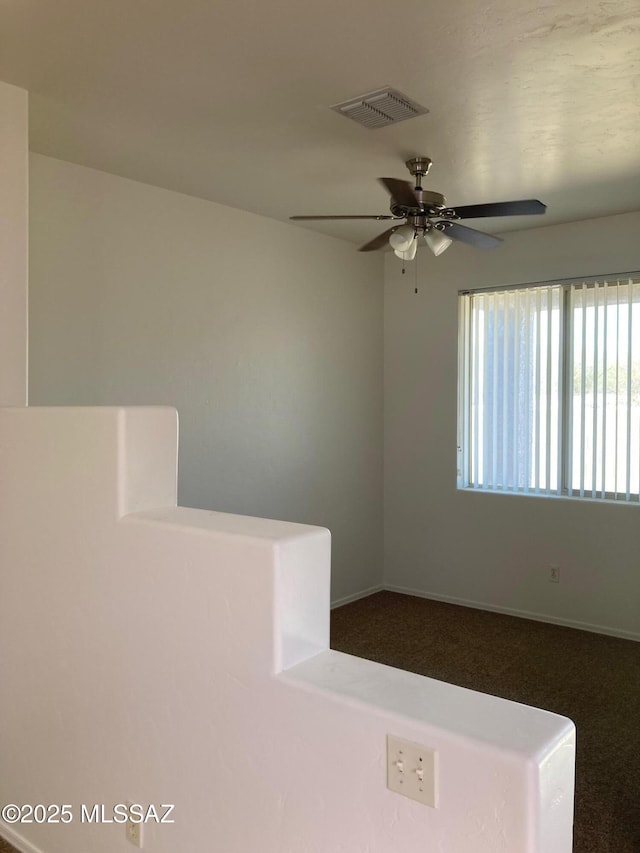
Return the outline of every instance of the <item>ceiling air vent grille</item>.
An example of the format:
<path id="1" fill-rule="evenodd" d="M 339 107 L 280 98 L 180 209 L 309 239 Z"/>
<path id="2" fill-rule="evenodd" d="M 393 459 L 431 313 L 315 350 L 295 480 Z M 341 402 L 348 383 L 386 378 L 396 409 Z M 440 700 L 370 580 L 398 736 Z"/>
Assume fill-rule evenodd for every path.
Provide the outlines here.
<path id="1" fill-rule="evenodd" d="M 349 100 L 331 107 L 335 111 L 370 129 L 374 129 L 394 124 L 427 113 L 428 109 L 415 102 L 396 90 L 389 88 L 384 88 Z"/>

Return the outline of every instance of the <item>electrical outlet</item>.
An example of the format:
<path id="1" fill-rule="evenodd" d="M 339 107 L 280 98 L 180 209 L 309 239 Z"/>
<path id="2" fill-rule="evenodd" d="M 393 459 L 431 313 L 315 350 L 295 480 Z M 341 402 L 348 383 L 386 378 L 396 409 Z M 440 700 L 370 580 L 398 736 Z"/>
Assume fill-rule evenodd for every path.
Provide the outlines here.
<path id="1" fill-rule="evenodd" d="M 560 567 L 556 565 L 549 565 L 549 581 L 555 583 L 560 583 Z"/>
<path id="2" fill-rule="evenodd" d="M 388 735 L 387 740 L 387 787 L 395 792 L 429 806 L 437 808 L 437 753 L 421 745 Z"/>
<path id="3" fill-rule="evenodd" d="M 131 819 L 131 815 L 130 813 L 126 825 L 126 839 L 134 846 L 140 849 L 143 849 L 143 830 L 144 824 L 141 822 L 135 822 Z"/>

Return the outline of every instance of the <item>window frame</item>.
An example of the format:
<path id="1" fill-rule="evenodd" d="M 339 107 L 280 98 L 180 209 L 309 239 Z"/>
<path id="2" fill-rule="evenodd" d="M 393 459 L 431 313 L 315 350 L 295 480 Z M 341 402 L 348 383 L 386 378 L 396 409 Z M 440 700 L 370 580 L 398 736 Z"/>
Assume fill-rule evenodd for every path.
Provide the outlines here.
<path id="1" fill-rule="evenodd" d="M 594 495 L 592 489 L 570 487 L 572 472 L 572 447 L 571 424 L 573 399 L 565 390 L 572 387 L 571 362 L 574 342 L 573 299 L 574 288 L 581 285 L 592 288 L 599 282 L 620 282 L 625 279 L 640 283 L 640 271 L 632 271 L 486 287 L 468 288 L 458 291 L 458 364 L 456 481 L 458 490 L 503 495 L 516 494 L 537 497 L 574 499 L 630 505 L 640 505 L 640 491 L 623 491 L 613 492 L 600 490 Z M 471 418 L 472 358 L 470 345 L 472 314 L 471 301 L 468 297 L 484 293 L 495 294 L 502 292 L 559 286 L 562 290 L 560 304 L 561 315 L 560 320 L 561 336 L 560 345 L 561 363 L 558 394 L 559 401 L 558 488 L 554 490 L 510 486 L 501 488 L 474 484 L 471 449 Z"/>

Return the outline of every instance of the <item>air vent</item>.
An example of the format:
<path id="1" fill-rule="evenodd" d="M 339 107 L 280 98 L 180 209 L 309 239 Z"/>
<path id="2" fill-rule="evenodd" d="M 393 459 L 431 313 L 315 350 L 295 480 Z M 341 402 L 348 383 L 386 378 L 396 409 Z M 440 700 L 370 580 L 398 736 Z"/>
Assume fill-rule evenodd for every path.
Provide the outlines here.
<path id="1" fill-rule="evenodd" d="M 427 113 L 428 109 L 415 102 L 396 90 L 389 88 L 384 88 L 349 100 L 331 107 L 335 111 L 370 129 L 385 127 Z"/>

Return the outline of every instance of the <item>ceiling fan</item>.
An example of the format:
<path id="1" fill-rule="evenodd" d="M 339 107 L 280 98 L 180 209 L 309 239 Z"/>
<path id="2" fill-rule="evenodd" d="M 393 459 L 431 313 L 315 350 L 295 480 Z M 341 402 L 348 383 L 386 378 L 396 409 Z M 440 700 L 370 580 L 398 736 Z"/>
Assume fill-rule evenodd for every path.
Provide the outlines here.
<path id="1" fill-rule="evenodd" d="M 455 208 L 447 207 L 445 197 L 439 193 L 422 188 L 422 178 L 427 175 L 432 163 L 428 157 L 416 157 L 406 161 L 406 167 L 415 179 L 415 187 L 408 181 L 392 178 L 378 178 L 391 196 L 390 215 L 361 215 L 291 216 L 290 220 L 405 220 L 405 224 L 393 226 L 359 248 L 361 252 L 382 249 L 389 243 L 397 256 L 405 260 L 412 260 L 416 254 L 419 235 L 423 237 L 434 255 L 439 256 L 455 239 L 482 249 L 493 248 L 502 242 L 501 238 L 459 224 L 457 220 L 484 217 L 543 214 L 546 210 L 546 205 L 534 199 L 459 206 Z"/>

